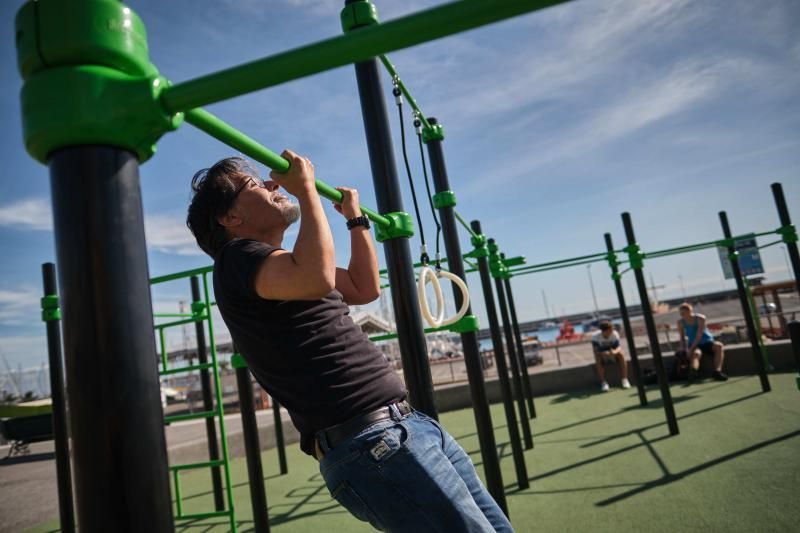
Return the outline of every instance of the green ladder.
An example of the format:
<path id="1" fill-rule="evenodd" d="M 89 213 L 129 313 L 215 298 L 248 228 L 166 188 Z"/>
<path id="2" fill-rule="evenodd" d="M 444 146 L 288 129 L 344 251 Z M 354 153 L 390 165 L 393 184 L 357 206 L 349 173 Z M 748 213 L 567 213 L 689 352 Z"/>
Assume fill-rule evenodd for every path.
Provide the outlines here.
<path id="1" fill-rule="evenodd" d="M 154 325 L 159 337 L 161 364 L 159 375 L 163 377 L 178 374 L 205 370 L 210 371 L 213 378 L 215 394 L 215 407 L 211 410 L 179 415 L 165 416 L 164 424 L 189 420 L 218 418 L 219 435 L 221 446 L 221 459 L 194 463 L 170 465 L 176 501 L 175 520 L 200 520 L 223 517 L 228 517 L 231 533 L 237 531 L 231 481 L 227 439 L 224 418 L 222 395 L 211 307 L 215 304 L 210 300 L 209 293 L 208 274 L 211 268 L 205 268 L 152 279 L 151 284 L 202 275 L 203 293 L 203 300 L 193 302 L 191 306 L 191 314 L 179 314 L 165 313 L 153 314 L 157 318 L 179 318 L 175 320 Z M 223 469 L 227 509 L 196 513 L 184 513 L 180 480 L 180 473 L 184 471 L 219 467 Z M 178 368 L 169 368 L 166 345 L 165 332 L 168 328 L 203 322 L 207 322 L 211 358 L 210 362 Z"/>

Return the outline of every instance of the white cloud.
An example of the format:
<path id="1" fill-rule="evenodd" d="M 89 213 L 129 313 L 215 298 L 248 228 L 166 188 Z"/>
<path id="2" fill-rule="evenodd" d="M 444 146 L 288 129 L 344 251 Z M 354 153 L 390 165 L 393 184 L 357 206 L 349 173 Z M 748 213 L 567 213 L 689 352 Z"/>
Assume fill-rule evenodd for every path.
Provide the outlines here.
<path id="1" fill-rule="evenodd" d="M 45 199 L 39 198 L 28 198 L 18 200 L 5 206 L 0 206 L 0 226 L 7 226 L 30 230 L 52 230 L 52 217 L 50 205 Z"/>
<path id="2" fill-rule="evenodd" d="M 19 289 L 0 289 L 0 325 L 16 326 L 26 324 L 30 324 L 31 320 L 35 320 L 37 316 L 41 294 L 41 291 L 28 287 L 24 287 Z"/>
<path id="3" fill-rule="evenodd" d="M 203 253 L 198 246 L 194 237 L 188 229 L 182 216 L 161 214 L 145 216 L 145 230 L 148 247 L 152 250 L 179 255 L 202 255 Z"/>
<path id="4" fill-rule="evenodd" d="M 201 255 L 202 251 L 198 247 L 193 236 L 186 226 L 182 216 L 163 214 L 153 214 L 145 217 L 145 229 L 148 247 L 153 250 L 180 255 Z M 29 198 L 18 200 L 5 206 L 0 206 L 0 226 L 12 227 L 27 230 L 52 231 L 52 212 L 49 204 L 43 198 Z M 0 291 L 0 305 L 3 304 L 2 291 Z M 3 318 L 0 312 L 0 321 Z"/>

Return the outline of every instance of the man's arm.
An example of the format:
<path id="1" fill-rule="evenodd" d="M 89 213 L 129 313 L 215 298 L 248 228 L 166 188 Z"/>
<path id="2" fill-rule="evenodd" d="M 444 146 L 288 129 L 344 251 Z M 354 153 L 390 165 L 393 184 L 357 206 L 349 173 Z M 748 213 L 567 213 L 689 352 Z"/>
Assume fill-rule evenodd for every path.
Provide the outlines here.
<path id="1" fill-rule="evenodd" d="M 297 239 L 292 252 L 277 250 L 265 259 L 256 273 L 254 283 L 259 296 L 266 299 L 281 300 L 312 300 L 321 298 L 333 289 L 335 281 L 335 256 L 332 236 L 315 186 L 313 165 L 307 160 L 288 150 L 281 155 L 290 161 L 289 171 L 285 174 L 271 173 L 272 179 L 297 198 L 302 215 Z"/>
<path id="2" fill-rule="evenodd" d="M 682 322 L 682 320 L 678 320 L 677 323 L 677 327 L 679 335 L 680 342 L 680 346 L 681 350 L 687 350 L 686 341 L 686 337 Z"/>
<path id="3" fill-rule="evenodd" d="M 351 240 L 351 258 L 347 269 L 336 268 L 336 288 L 343 296 L 345 302 L 352 305 L 362 305 L 373 301 L 380 296 L 380 281 L 376 253 L 371 233 L 368 229 L 361 225 L 350 230 Z M 335 208 L 348 220 L 361 215 L 358 192 L 352 189 L 338 188 L 343 194 L 343 201 L 341 205 L 334 204 Z"/>

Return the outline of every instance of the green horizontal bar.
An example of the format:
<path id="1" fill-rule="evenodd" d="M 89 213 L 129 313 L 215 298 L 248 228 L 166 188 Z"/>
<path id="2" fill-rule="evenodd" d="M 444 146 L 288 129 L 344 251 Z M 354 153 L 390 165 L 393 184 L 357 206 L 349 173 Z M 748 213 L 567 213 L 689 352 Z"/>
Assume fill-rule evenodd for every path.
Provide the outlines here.
<path id="1" fill-rule="evenodd" d="M 456 218 L 459 223 L 467 230 L 471 237 L 477 237 L 477 235 L 472 229 L 470 225 L 462 218 L 458 212 L 454 209 L 453 211 Z"/>
<path id="2" fill-rule="evenodd" d="M 167 87 L 161 93 L 161 102 L 166 112 L 170 114 L 203 106 L 353 63 L 362 62 L 386 53 L 405 48 L 566 2 L 568 0 L 505 0 L 485 1 L 464 0 L 439 6 L 380 24 L 366 27 L 332 38 Z"/>
<path id="3" fill-rule="evenodd" d="M 189 111 L 185 114 L 185 120 L 202 131 L 274 170 L 284 174 L 289 168 L 289 162 L 245 134 L 236 129 L 214 115 L 202 109 L 197 108 Z M 320 195 L 336 203 L 342 203 L 342 193 L 331 186 L 320 180 L 315 180 L 315 186 Z M 392 225 L 390 220 L 371 209 L 361 206 L 362 212 L 376 224 L 389 229 Z"/>
<path id="4" fill-rule="evenodd" d="M 184 278 L 187 278 L 196 275 L 200 275 L 214 271 L 213 270 L 213 266 L 207 266 L 205 267 L 197 268 L 157 277 L 151 278 L 149 283 L 152 285 Z"/>
<path id="5" fill-rule="evenodd" d="M 391 62 L 385 55 L 381 55 L 380 60 L 394 80 L 396 80 L 398 86 L 401 91 L 406 97 L 410 105 L 416 112 L 424 126 L 430 130 L 431 126 L 423 112 L 421 110 L 416 101 L 410 93 L 400 77 L 399 76 L 394 66 Z"/>
<path id="6" fill-rule="evenodd" d="M 770 243 L 758 246 L 757 249 L 762 249 L 773 246 L 779 244 L 783 243 L 783 242 L 782 238 L 781 240 L 774 241 Z"/>
<path id="7" fill-rule="evenodd" d="M 202 363 L 204 364 L 193 365 L 184 367 L 176 368 L 160 371 L 158 374 L 162 376 L 202 370 L 209 369 L 213 367 L 213 363 Z"/>
<path id="8" fill-rule="evenodd" d="M 397 333 L 387 333 L 389 334 L 378 335 L 369 337 L 369 340 L 375 342 L 375 341 L 388 340 L 399 337 Z M 442 327 L 430 328 L 425 328 L 423 333 L 433 333 L 443 331 L 450 331 L 450 326 L 440 326 Z"/>
<path id="9" fill-rule="evenodd" d="M 169 423 L 190 420 L 211 418 L 218 414 L 214 411 L 204 411 L 202 412 L 185 414 L 181 415 L 176 415 L 168 416 L 164 417 L 164 423 Z"/>
<path id="10" fill-rule="evenodd" d="M 511 272 L 523 271 L 524 270 L 545 269 L 565 268 L 604 261 L 607 256 L 607 252 L 599 253 L 562 260 L 553 261 L 532 265 L 527 265 L 518 269 L 512 269 Z M 549 267 L 556 267 L 554 268 L 547 268 Z"/>
<path id="11" fill-rule="evenodd" d="M 212 461 L 174 465 L 170 465 L 169 469 L 174 471 L 178 471 L 195 469 L 215 467 L 222 466 L 225 464 L 225 460 L 214 460 Z"/>
<path id="12" fill-rule="evenodd" d="M 682 253 L 687 253 L 716 247 L 722 244 L 720 240 L 715 240 L 706 242 L 666 249 L 649 252 L 645 252 L 645 258 L 661 257 L 670 255 L 674 255 Z"/>
<path id="13" fill-rule="evenodd" d="M 155 329 L 164 329 L 177 326 L 198 322 L 203 320 L 207 317 L 203 316 L 202 317 L 192 318 L 175 321 L 153 325 Z"/>
<path id="14" fill-rule="evenodd" d="M 157 318 L 184 318 L 193 317 L 194 315 L 190 313 L 154 313 L 153 316 Z"/>
<path id="15" fill-rule="evenodd" d="M 509 272 L 513 275 L 520 275 L 531 274 L 572 267 L 593 264 L 601 261 L 601 259 L 597 259 L 593 260 L 588 260 L 561 265 L 556 265 L 533 269 L 527 268 L 513 269 L 509 269 Z"/>
<path id="16" fill-rule="evenodd" d="M 182 514 L 175 515 L 175 519 L 186 520 L 195 520 L 211 518 L 222 517 L 229 517 L 233 511 L 229 510 L 222 511 L 217 511 L 204 513 Z"/>

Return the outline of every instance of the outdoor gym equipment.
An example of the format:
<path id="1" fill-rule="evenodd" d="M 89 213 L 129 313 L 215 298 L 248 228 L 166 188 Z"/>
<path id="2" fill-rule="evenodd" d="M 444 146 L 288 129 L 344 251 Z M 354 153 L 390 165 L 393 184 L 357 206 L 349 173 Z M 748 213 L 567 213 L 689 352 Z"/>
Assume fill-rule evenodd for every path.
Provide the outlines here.
<path id="1" fill-rule="evenodd" d="M 393 94 L 398 111 L 402 154 L 420 235 L 420 262 L 422 266 L 418 274 L 418 297 L 422 316 L 430 326 L 435 328 L 455 323 L 465 315 L 469 306 L 469 293 L 466 285 L 461 278 L 449 272 L 442 270 L 441 264 L 440 243 L 441 225 L 438 219 L 430 188 L 424 156 L 422 122 L 431 127 L 417 104 L 401 80 L 395 68 L 386 56 L 381 56 L 381 61 L 392 76 Z M 413 109 L 415 130 L 417 135 L 427 197 L 436 227 L 436 231 L 434 268 L 429 267 L 430 259 L 428 254 L 423 223 L 421 217 L 414 182 L 410 168 L 405 136 L 405 124 L 403 112 L 403 93 L 408 97 Z M 461 292 L 461 305 L 454 316 L 444 319 L 445 304 L 439 278 L 450 280 Z M 426 286 L 429 282 L 433 286 L 437 312 L 431 314 L 426 293 Z"/>
<path id="2" fill-rule="evenodd" d="M 165 444 L 157 382 L 142 207 L 138 165 L 152 156 L 159 137 L 181 125 L 184 111 L 195 125 L 204 118 L 198 107 L 355 62 L 379 211 L 371 214 L 379 236 L 386 236 L 386 253 L 408 389 L 413 406 L 435 417 L 430 372 L 407 240 L 410 229 L 403 211 L 374 56 L 550 6 L 561 1 L 501 0 L 492 3 L 462 1 L 440 6 L 378 25 L 373 6 L 365 1 L 348 2 L 342 17 L 347 34 L 172 86 L 149 61 L 144 26 L 136 14 L 123 4 L 102 0 L 74 2 L 42 1 L 25 3 L 16 17 L 18 63 L 24 82 L 21 99 L 26 149 L 36 159 L 50 166 L 55 236 L 63 301 L 64 351 L 70 410 L 78 519 L 81 530 L 172 530 L 172 513 Z M 115 390 L 98 402 L 95 391 Z M 129 474 L 119 479 L 119 467 Z M 136 396 L 135 405 L 125 399 Z"/>

